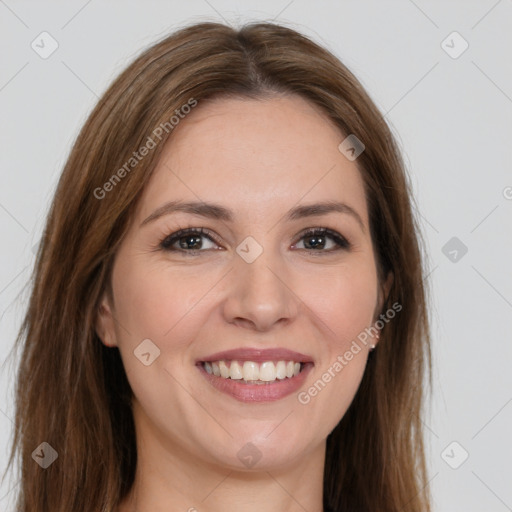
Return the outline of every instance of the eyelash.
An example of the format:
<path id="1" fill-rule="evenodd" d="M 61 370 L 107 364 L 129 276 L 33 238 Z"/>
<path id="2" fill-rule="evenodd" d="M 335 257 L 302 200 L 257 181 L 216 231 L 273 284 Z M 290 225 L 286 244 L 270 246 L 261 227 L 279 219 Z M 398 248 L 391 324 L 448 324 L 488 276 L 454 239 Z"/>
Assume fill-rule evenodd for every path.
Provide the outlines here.
<path id="1" fill-rule="evenodd" d="M 160 241 L 159 248 L 168 252 L 180 252 L 192 256 L 198 253 L 208 251 L 208 249 L 204 250 L 195 250 L 177 249 L 172 247 L 179 239 L 192 234 L 204 236 L 219 246 L 220 244 L 211 233 L 203 228 L 184 228 L 166 237 Z M 337 244 L 338 248 L 327 250 L 303 249 L 298 249 L 307 251 L 311 253 L 332 253 L 341 250 L 350 250 L 353 246 L 346 238 L 335 231 L 325 228 L 308 228 L 300 234 L 299 240 L 307 237 L 316 236 L 326 236 L 330 238 Z"/>

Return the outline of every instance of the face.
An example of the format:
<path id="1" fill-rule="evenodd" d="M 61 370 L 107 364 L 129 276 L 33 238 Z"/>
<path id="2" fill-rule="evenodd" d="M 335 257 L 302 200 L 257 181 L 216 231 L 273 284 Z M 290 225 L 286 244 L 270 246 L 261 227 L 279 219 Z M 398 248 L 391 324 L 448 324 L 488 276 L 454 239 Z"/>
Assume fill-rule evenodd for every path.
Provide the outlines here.
<path id="1" fill-rule="evenodd" d="M 346 357 L 358 335 L 374 322 L 383 299 L 378 281 L 362 178 L 355 161 L 349 161 L 337 148 L 345 137 L 321 112 L 300 97 L 289 96 L 263 100 L 221 99 L 199 106 L 176 128 L 142 196 L 128 232 L 116 255 L 112 276 L 113 303 L 104 295 L 96 331 L 106 345 L 118 347 L 134 396 L 134 416 L 139 433 L 157 440 L 163 450 L 207 464 L 249 470 L 256 458 L 258 470 L 290 466 L 324 446 L 325 439 L 346 412 L 358 388 L 367 362 L 368 345 Z M 343 204 L 336 210 L 324 211 L 299 208 L 329 201 Z M 199 208 L 172 210 L 169 203 L 199 202 Z"/>

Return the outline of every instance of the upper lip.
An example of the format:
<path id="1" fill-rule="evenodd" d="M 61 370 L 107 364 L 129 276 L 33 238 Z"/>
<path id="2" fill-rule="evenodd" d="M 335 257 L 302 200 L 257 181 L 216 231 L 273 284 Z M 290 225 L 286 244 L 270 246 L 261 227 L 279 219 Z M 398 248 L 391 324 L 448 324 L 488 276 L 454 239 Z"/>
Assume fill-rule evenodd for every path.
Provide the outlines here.
<path id="1" fill-rule="evenodd" d="M 204 357 L 197 360 L 196 363 L 210 361 L 208 362 L 224 360 L 236 360 L 260 362 L 271 361 L 277 361 L 281 360 L 299 362 L 313 362 L 313 359 L 309 356 L 298 352 L 283 348 L 267 349 L 243 348 L 238 348 L 215 353 Z"/>

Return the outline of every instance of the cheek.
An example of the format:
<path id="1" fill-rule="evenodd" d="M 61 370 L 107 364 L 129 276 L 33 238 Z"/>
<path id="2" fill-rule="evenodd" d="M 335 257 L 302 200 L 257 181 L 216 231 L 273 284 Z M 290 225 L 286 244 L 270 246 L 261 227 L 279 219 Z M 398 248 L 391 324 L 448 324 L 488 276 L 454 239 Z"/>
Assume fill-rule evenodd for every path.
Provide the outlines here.
<path id="1" fill-rule="evenodd" d="M 135 396 L 147 411 L 156 411 L 162 407 L 162 394 L 154 391 L 178 387 L 174 378 L 175 368 L 182 368 L 189 364 L 185 359 L 187 354 L 186 350 L 195 337 L 195 333 L 202 324 L 196 317 L 201 314 L 201 298 L 212 285 L 201 279 L 191 279 L 176 271 L 171 272 L 161 265 L 138 265 L 133 264 L 129 269 L 121 266 L 114 272 L 113 279 L 116 301 L 116 329 L 118 337 L 119 348 L 127 376 Z M 149 352 L 150 364 L 146 365 L 140 354 Z M 172 401 L 171 395 L 166 398 Z M 141 346 L 147 347 L 142 351 Z"/>
<path id="2" fill-rule="evenodd" d="M 208 293 L 219 280 L 219 276 L 202 272 L 199 277 L 197 273 L 180 269 L 170 269 L 168 264 L 158 262 L 157 264 L 133 265 L 124 272 L 119 268 L 116 292 L 116 315 L 122 328 L 117 326 L 119 348 L 127 376 L 135 394 L 146 407 L 158 406 L 161 395 L 153 391 L 157 389 L 179 389 L 175 379 L 188 378 L 190 369 L 190 348 L 196 340 L 201 338 L 201 330 L 206 321 L 211 303 L 207 300 L 210 296 Z M 147 367 L 135 355 L 142 353 L 141 344 L 146 339 L 151 340 L 150 348 L 159 356 Z M 176 392 L 169 400 L 178 400 Z"/>
<path id="3" fill-rule="evenodd" d="M 127 322 L 126 329 L 132 336 L 153 337 L 161 342 L 171 336 L 171 334 L 189 314 L 195 314 L 201 299 L 213 285 L 213 280 L 206 276 L 199 278 L 179 270 L 172 270 L 160 264 L 151 265 L 147 264 L 138 266 L 134 265 L 128 271 L 123 273 L 120 267 L 117 281 L 115 280 L 118 316 Z"/>
<path id="4" fill-rule="evenodd" d="M 298 400 L 308 413 L 311 423 L 319 434 L 327 436 L 345 414 L 356 394 L 365 371 L 367 359 L 367 346 L 357 337 L 371 325 L 377 299 L 377 278 L 374 266 L 368 264 L 350 268 L 338 269 L 327 279 L 321 279 L 322 291 L 310 296 L 309 306 L 319 320 L 323 335 L 321 340 L 322 346 L 319 363 L 309 384 L 298 396 Z"/>
<path id="5" fill-rule="evenodd" d="M 369 258 L 332 276 L 322 305 L 324 309 L 324 320 L 329 329 L 326 336 L 327 348 L 319 369 L 318 377 L 322 382 L 319 389 L 327 388 L 318 401 L 318 407 L 328 407 L 330 412 L 328 429 L 332 429 L 346 411 L 356 393 L 365 370 L 367 358 L 367 346 L 357 338 L 372 324 L 377 298 L 377 280 L 376 269 L 372 260 Z M 311 389 L 313 396 L 316 390 Z"/>
<path id="6" fill-rule="evenodd" d="M 371 325 L 377 301 L 377 281 L 376 270 L 371 259 L 361 261 L 356 265 L 338 267 L 329 273 L 321 272 L 314 278 L 309 278 L 309 284 L 302 277 L 303 289 L 299 292 L 301 297 L 308 297 L 305 301 L 314 313 L 321 321 L 327 340 L 338 350 L 343 349 L 346 345 L 350 346 L 351 341 L 356 338 L 358 334 Z M 313 289 L 311 283 L 316 283 Z"/>

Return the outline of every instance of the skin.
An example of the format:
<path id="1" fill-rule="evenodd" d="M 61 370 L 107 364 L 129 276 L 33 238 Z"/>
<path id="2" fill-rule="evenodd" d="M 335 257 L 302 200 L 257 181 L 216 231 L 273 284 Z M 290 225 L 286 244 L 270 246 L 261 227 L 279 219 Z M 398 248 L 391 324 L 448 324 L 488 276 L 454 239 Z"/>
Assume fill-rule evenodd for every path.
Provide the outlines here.
<path id="1" fill-rule="evenodd" d="M 286 348 L 310 355 L 316 363 L 301 390 L 307 390 L 349 348 L 353 340 L 377 318 L 391 282 L 379 286 L 363 185 L 357 161 L 350 161 L 337 149 L 344 136 L 315 106 L 297 96 L 278 96 L 263 100 L 220 99 L 197 106 L 176 128 L 140 200 L 129 230 L 116 255 L 112 275 L 113 303 L 104 294 L 96 329 L 105 346 L 118 347 L 134 394 L 133 411 L 137 434 L 138 465 L 135 483 L 128 497 L 120 504 L 119 512 L 199 511 L 218 512 L 243 507 L 244 512 L 321 511 L 326 438 L 343 416 L 354 397 L 364 373 L 369 347 L 365 347 L 306 405 L 299 403 L 296 392 L 272 403 L 242 403 L 212 387 L 195 368 L 195 360 L 218 351 L 242 347 L 263 348 Z M 216 202 L 234 211 L 234 222 L 230 223 L 181 212 L 163 216 L 140 227 L 143 220 L 169 200 Z M 180 228 L 204 227 L 217 236 L 220 244 L 202 235 L 202 247 L 195 255 L 159 250 L 160 241 Z M 349 214 L 336 212 L 285 222 L 282 217 L 291 207 L 329 200 L 343 201 L 359 214 L 363 227 Z M 300 232 L 308 228 L 328 227 L 349 239 L 351 249 L 338 249 L 333 239 L 326 237 L 324 246 L 313 250 Z M 235 249 L 249 235 L 263 247 L 263 253 L 251 264 L 240 257 Z M 161 354 L 147 367 L 133 353 L 143 339 L 151 339 Z M 262 458 L 250 469 L 236 455 L 248 443 L 254 443 Z M 189 238 L 188 247 L 198 248 Z"/>

